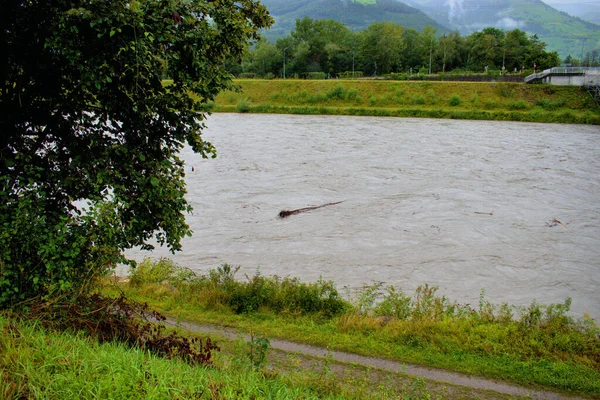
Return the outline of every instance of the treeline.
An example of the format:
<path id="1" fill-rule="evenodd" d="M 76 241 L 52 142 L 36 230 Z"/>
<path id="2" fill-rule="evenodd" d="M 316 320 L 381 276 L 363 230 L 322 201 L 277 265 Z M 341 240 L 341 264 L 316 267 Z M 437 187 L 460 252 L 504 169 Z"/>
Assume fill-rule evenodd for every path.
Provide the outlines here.
<path id="1" fill-rule="evenodd" d="M 495 28 L 487 28 L 464 37 L 455 32 L 437 37 L 435 28 L 427 27 L 422 32 L 387 22 L 375 22 L 365 30 L 354 32 L 341 23 L 331 20 L 316 20 L 305 18 L 296 21 L 295 29 L 274 44 L 263 40 L 247 51 L 240 65 L 229 65 L 230 72 L 239 77 L 346 77 L 375 76 L 397 73 L 425 74 L 447 72 L 470 72 L 503 71 L 510 73 L 544 69 L 560 65 L 561 61 L 557 52 L 546 51 L 546 44 L 535 35 L 530 36 L 518 29 L 505 32 Z"/>

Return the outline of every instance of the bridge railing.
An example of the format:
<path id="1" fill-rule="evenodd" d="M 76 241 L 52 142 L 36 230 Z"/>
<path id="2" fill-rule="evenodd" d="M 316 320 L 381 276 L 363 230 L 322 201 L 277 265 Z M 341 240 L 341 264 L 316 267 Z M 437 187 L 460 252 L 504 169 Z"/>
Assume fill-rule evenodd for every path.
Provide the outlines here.
<path id="1" fill-rule="evenodd" d="M 541 72 L 529 75 L 524 80 L 525 83 L 531 82 L 545 77 L 552 74 L 562 74 L 585 75 L 590 75 L 594 76 L 600 73 L 600 67 L 554 67 L 549 69 L 544 70 Z M 597 82 L 598 78 L 593 76 L 592 81 Z M 598 83 L 592 83 L 597 85 Z"/>

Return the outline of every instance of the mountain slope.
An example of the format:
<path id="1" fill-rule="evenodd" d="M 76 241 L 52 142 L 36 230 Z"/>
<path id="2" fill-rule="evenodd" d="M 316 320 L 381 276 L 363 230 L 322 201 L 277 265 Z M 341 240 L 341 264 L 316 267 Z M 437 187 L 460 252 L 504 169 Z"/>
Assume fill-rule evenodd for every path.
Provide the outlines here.
<path id="1" fill-rule="evenodd" d="M 583 44 L 585 52 L 600 47 L 600 26 L 591 23 L 557 10 L 539 0 L 406 0 L 407 3 L 420 9 L 441 24 L 448 26 L 452 29 L 458 29 L 461 33 L 465 34 L 491 26 L 502 29 L 509 30 L 517 28 L 539 36 L 541 40 L 548 44 L 548 49 L 557 51 L 564 57 L 569 54 L 579 57 Z"/>
<path id="2" fill-rule="evenodd" d="M 589 0 L 544 0 L 545 3 L 558 10 L 563 11 L 573 16 L 575 16 L 587 21 L 600 25 L 600 2 Z"/>
<path id="3" fill-rule="evenodd" d="M 314 19 L 330 19 L 341 22 L 353 30 L 360 30 L 364 29 L 374 22 L 393 22 L 402 26 L 414 28 L 420 31 L 427 26 L 434 26 L 439 33 L 445 33 L 450 31 L 426 15 L 421 11 L 396 0 L 263 0 L 262 2 L 269 10 L 275 21 L 274 26 L 264 35 L 271 40 L 284 36 L 294 28 L 296 19 L 307 17 Z"/>

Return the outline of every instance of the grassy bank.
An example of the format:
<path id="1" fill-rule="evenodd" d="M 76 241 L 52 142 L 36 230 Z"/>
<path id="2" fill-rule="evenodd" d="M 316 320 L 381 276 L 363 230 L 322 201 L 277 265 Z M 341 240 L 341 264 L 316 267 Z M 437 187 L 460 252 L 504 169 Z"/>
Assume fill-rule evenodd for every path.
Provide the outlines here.
<path id="1" fill-rule="evenodd" d="M 192 365 L 180 359 L 167 359 L 136 348 L 113 342 L 101 343 L 82 334 L 45 330 L 38 324 L 20 321 L 0 315 L 0 398 L 6 400 L 31 398 L 36 399 L 229 399 L 356 399 L 373 398 L 378 399 L 401 398 L 407 399 L 440 398 L 429 391 L 425 381 L 417 379 L 405 379 L 399 376 L 387 376 L 390 384 L 371 382 L 369 371 L 354 370 L 347 376 L 340 376 L 331 371 L 330 365 L 325 364 L 318 368 L 302 369 L 301 360 L 296 358 L 277 359 L 270 356 L 273 369 L 254 365 L 248 355 L 250 344 L 242 341 L 233 342 L 220 339 L 221 351 L 215 354 L 214 362 L 209 366 Z M 460 394 L 454 398 L 467 398 Z"/>
<path id="2" fill-rule="evenodd" d="M 600 110 L 587 92 L 577 86 L 528 85 L 517 83 L 447 82 L 368 80 L 235 80 L 242 90 L 238 92 L 226 91 L 218 95 L 215 103 L 208 106 L 214 112 L 236 112 L 384 116 L 516 121 L 585 124 L 600 124 Z"/>
<path id="3" fill-rule="evenodd" d="M 187 320 L 234 326 L 263 335 L 288 339 L 366 355 L 377 356 L 494 378 L 522 385 L 561 391 L 596 398 L 600 396 L 600 343 L 598 327 L 590 319 L 576 320 L 567 316 L 570 300 L 562 304 L 543 306 L 533 303 L 528 307 L 520 308 L 507 305 L 495 306 L 486 301 L 482 293 L 478 309 L 455 303 L 444 297 L 437 296 L 434 288 L 426 286 L 420 288 L 414 296 L 407 296 L 397 289 L 374 286 L 364 289 L 351 304 L 343 299 L 332 282 L 303 283 L 295 279 L 255 276 L 244 282 L 234 280 L 235 270 L 226 265 L 205 276 L 198 276 L 167 261 L 157 263 L 145 262 L 134 272 L 129 283 L 105 286 L 104 291 L 115 294 L 122 290 L 129 296 L 148 303 L 173 316 Z"/>

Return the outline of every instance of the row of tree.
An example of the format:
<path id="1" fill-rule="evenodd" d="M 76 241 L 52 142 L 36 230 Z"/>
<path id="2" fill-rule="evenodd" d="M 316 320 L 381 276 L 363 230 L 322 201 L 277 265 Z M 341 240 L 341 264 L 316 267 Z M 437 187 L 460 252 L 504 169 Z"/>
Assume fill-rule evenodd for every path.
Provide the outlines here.
<path id="1" fill-rule="evenodd" d="M 316 20 L 306 18 L 297 20 L 295 28 L 290 34 L 274 43 L 263 41 L 247 51 L 240 64 L 229 67 L 233 74 L 254 74 L 258 76 L 303 76 L 318 72 L 334 77 L 358 71 L 368 76 L 396 73 L 437 73 L 458 70 L 477 72 L 496 70 L 507 72 L 521 72 L 521 70 L 542 69 L 553 67 L 561 63 L 558 53 L 546 51 L 546 44 L 535 35 L 529 36 L 523 31 L 516 29 L 507 32 L 494 28 L 487 28 L 464 37 L 455 32 L 437 37 L 435 28 L 427 27 L 422 32 L 387 22 L 375 22 L 363 31 L 354 32 L 339 22 L 331 20 Z"/>

